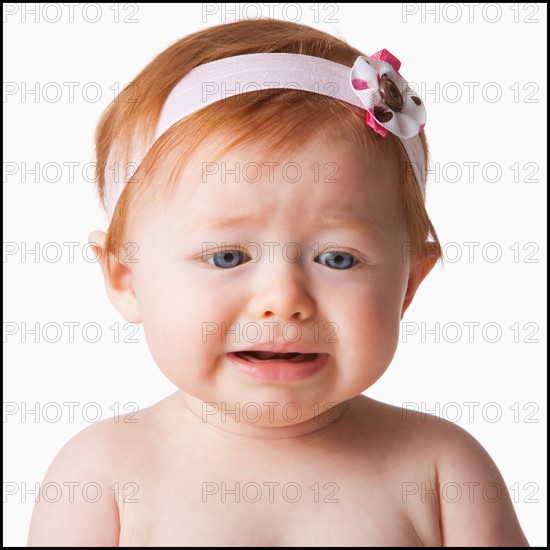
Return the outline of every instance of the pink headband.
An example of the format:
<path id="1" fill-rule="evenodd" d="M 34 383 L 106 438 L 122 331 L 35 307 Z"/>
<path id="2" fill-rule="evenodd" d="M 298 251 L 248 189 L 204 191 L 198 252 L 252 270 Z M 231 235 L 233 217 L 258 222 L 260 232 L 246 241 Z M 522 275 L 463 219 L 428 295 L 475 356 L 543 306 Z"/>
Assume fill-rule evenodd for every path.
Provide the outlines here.
<path id="1" fill-rule="evenodd" d="M 134 157 L 133 166 L 139 165 L 156 140 L 175 123 L 208 105 L 232 96 L 259 90 L 280 88 L 304 90 L 335 98 L 366 110 L 366 122 L 375 132 L 384 137 L 388 131 L 399 137 L 407 153 L 424 200 L 426 177 L 423 146 L 419 134 L 423 130 L 426 120 L 425 107 L 398 72 L 400 65 L 399 60 L 386 50 L 382 50 L 369 57 L 359 56 L 351 68 L 323 58 L 291 53 L 264 53 L 241 55 L 218 60 L 198 66 L 191 71 L 177 83 L 170 93 L 162 109 L 153 141 L 142 154 Z M 121 171 L 114 175 L 112 167 L 106 171 L 106 200 L 107 212 L 110 219 L 125 184 Z"/>

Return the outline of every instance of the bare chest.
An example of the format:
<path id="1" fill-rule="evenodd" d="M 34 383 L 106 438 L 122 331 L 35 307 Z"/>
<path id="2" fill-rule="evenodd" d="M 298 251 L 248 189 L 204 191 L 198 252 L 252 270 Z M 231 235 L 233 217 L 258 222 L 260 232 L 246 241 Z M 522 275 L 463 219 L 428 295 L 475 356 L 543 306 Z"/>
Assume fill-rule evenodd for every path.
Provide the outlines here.
<path id="1" fill-rule="evenodd" d="M 399 482 L 376 477 L 346 473 L 302 471 L 284 475 L 257 471 L 218 471 L 198 468 L 185 474 L 162 475 L 139 480 L 132 485 L 132 494 L 124 493 L 119 502 L 121 527 L 120 546 L 317 546 L 352 545 L 371 546 L 420 546 L 426 544 L 425 527 L 431 525 L 436 529 L 437 521 L 436 510 L 427 502 L 424 510 L 416 510 L 415 516 L 420 519 L 421 529 L 403 501 Z M 428 535 L 429 539 L 438 538 L 435 532 Z"/>

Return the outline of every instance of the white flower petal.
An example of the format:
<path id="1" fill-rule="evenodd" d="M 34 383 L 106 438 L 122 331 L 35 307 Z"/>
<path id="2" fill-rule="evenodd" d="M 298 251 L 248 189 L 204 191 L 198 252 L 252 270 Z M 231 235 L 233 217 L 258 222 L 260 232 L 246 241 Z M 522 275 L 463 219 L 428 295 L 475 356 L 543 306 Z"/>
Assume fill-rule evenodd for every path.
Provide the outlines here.
<path id="1" fill-rule="evenodd" d="M 416 105 L 409 96 L 406 100 L 403 109 L 400 114 L 407 116 L 415 120 L 419 126 L 426 123 L 426 110 L 423 103 Z"/>
<path id="2" fill-rule="evenodd" d="M 350 84 L 355 79 L 359 79 L 363 80 L 367 82 L 370 88 L 378 88 L 378 72 L 376 68 L 372 66 L 363 58 L 359 57 L 352 68 L 350 74 Z"/>
<path id="3" fill-rule="evenodd" d="M 401 138 L 409 138 L 419 133 L 419 124 L 413 117 L 399 113 L 393 112 L 394 116 L 388 123 L 379 123 L 389 131 Z"/>
<path id="4" fill-rule="evenodd" d="M 373 88 L 369 88 L 364 90 L 354 90 L 356 94 L 364 105 L 367 110 L 373 108 L 377 99 L 377 93 Z"/>
<path id="5" fill-rule="evenodd" d="M 377 60 L 379 64 L 378 67 L 378 73 L 381 77 L 383 74 L 394 75 L 398 76 L 397 74 L 391 65 L 385 61 L 379 60 Z"/>

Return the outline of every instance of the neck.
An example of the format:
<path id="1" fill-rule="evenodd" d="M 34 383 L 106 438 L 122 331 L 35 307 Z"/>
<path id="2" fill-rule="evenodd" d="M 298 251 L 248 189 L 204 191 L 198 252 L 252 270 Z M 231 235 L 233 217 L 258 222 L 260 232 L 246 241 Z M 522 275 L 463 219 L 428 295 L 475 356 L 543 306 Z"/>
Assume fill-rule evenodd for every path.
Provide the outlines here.
<path id="1" fill-rule="evenodd" d="M 351 400 L 345 401 L 323 412 L 304 421 L 275 426 L 258 425 L 244 420 L 236 415 L 232 415 L 229 411 L 209 410 L 208 416 L 204 414 L 206 404 L 200 400 L 181 391 L 177 395 L 183 410 L 192 422 L 198 423 L 210 430 L 212 434 L 238 441 L 242 443 L 247 442 L 260 444 L 269 441 L 280 445 L 304 443 L 308 440 L 323 436 L 342 423 L 351 404 Z"/>

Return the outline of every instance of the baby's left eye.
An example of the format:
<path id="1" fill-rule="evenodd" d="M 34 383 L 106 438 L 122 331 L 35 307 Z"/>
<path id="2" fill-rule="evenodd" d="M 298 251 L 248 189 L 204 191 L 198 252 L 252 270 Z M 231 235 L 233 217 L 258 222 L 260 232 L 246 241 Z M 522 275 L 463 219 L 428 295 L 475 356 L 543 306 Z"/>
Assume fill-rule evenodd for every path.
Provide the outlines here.
<path id="1" fill-rule="evenodd" d="M 357 263 L 356 258 L 352 255 L 348 253 L 340 251 L 335 252 L 326 252 L 319 255 L 318 258 L 322 261 L 318 262 L 323 265 L 340 270 L 348 269 Z"/>

